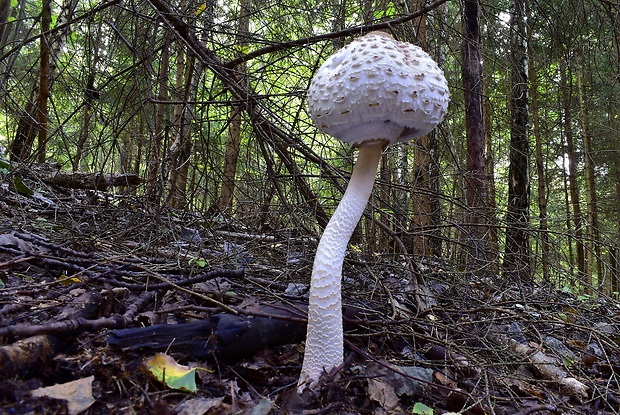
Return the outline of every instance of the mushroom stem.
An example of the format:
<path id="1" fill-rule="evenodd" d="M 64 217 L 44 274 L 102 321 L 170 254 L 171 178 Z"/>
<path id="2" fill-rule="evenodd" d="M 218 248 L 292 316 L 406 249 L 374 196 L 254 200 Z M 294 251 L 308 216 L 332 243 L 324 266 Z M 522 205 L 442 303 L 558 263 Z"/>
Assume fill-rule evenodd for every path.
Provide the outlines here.
<path id="1" fill-rule="evenodd" d="M 385 141 L 372 141 L 361 145 L 349 184 L 343 197 L 325 229 L 317 249 L 312 273 L 309 297 L 308 324 L 303 364 L 298 386 L 299 392 L 318 381 L 323 371 L 329 372 L 343 363 L 343 332 L 341 290 L 341 281 L 344 256 L 350 238 L 365 209 L 373 187 L 378 166 Z"/>

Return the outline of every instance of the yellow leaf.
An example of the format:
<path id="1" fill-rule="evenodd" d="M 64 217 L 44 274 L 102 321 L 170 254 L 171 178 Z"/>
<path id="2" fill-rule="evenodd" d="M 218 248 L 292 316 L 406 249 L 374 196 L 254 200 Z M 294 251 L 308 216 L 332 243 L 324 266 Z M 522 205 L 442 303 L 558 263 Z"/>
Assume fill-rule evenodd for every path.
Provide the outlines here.
<path id="1" fill-rule="evenodd" d="M 58 279 L 59 282 L 64 286 L 70 286 L 70 285 L 79 283 L 82 281 L 77 277 L 70 277 L 64 274 L 62 274 Z"/>
<path id="2" fill-rule="evenodd" d="M 357 254 L 361 254 L 362 253 L 362 249 L 357 245 L 350 244 L 349 247 L 349 249 L 353 252 Z"/>
<path id="3" fill-rule="evenodd" d="M 200 16 L 204 11 L 206 8 L 206 3 L 204 3 L 200 5 L 196 11 L 196 16 Z"/>
<path id="4" fill-rule="evenodd" d="M 173 358 L 163 353 L 158 354 L 146 360 L 143 366 L 146 372 L 159 381 L 174 389 L 178 389 L 192 392 L 196 390 L 195 375 L 196 369 L 186 366 L 178 364 Z"/>

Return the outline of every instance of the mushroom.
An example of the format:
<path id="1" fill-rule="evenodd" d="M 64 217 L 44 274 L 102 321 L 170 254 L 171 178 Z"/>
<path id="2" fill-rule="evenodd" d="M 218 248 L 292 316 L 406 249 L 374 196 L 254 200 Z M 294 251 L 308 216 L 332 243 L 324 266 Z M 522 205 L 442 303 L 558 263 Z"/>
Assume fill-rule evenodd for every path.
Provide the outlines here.
<path id="1" fill-rule="evenodd" d="M 341 279 L 344 257 L 348 242 L 365 208 L 371 193 L 382 152 L 386 145 L 410 140 L 427 134 L 440 123 L 447 111 L 449 100 L 448 86 L 442 71 L 426 52 L 414 45 L 394 40 L 390 35 L 382 32 L 372 32 L 355 40 L 328 58 L 318 70 L 309 87 L 308 106 L 311 117 L 321 131 L 355 147 L 359 147 L 359 153 L 345 194 L 325 229 L 317 249 L 312 274 L 309 298 L 308 325 L 303 364 L 298 386 L 300 392 L 316 383 L 324 371 L 329 372 L 343 364 L 343 334 L 341 296 Z"/>

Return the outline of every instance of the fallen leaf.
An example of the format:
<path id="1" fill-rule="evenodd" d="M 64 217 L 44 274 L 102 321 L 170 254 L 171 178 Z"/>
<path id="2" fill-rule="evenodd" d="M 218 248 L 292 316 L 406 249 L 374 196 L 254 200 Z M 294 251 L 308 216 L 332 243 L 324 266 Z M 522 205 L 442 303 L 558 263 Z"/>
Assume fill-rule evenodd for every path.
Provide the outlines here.
<path id="1" fill-rule="evenodd" d="M 68 411 L 70 415 L 76 415 L 88 409 L 95 401 L 92 394 L 92 383 L 95 376 L 91 376 L 86 378 L 81 379 L 62 384 L 58 384 L 51 386 L 41 388 L 31 391 L 31 395 L 35 397 L 40 397 L 44 396 L 56 399 L 63 400 L 67 402 Z"/>
<path id="2" fill-rule="evenodd" d="M 178 364 L 172 357 L 163 353 L 159 353 L 145 361 L 143 367 L 145 371 L 156 379 L 165 384 L 171 388 L 192 392 L 196 391 L 195 374 L 196 369 L 186 366 Z"/>
<path id="3" fill-rule="evenodd" d="M 223 403 L 224 397 L 216 398 L 204 398 L 200 397 L 187 400 L 178 405 L 175 409 L 177 415 L 203 415 L 207 413 L 226 413 L 229 409 L 229 405 Z"/>
<path id="4" fill-rule="evenodd" d="M 435 411 L 431 408 L 422 403 L 418 402 L 417 401 L 411 411 L 412 414 L 423 415 L 433 415 Z"/>
<path id="5" fill-rule="evenodd" d="M 387 410 L 394 409 L 399 403 L 399 399 L 393 387 L 386 382 L 383 378 L 368 378 L 368 394 L 370 399 L 377 402 L 381 407 Z"/>

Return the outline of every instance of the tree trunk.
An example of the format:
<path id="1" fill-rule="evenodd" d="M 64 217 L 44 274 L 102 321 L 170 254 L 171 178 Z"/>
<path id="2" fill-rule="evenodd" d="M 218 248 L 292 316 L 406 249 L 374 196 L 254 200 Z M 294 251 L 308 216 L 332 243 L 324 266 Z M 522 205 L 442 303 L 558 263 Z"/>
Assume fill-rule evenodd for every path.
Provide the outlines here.
<path id="1" fill-rule="evenodd" d="M 47 105 L 56 64 L 55 56 L 59 56 L 70 28 L 68 23 L 61 32 L 56 32 L 56 37 L 52 40 L 50 31 L 51 17 L 51 1 L 45 0 L 42 6 L 41 27 L 42 35 L 40 39 L 40 68 L 38 80 L 33 86 L 30 98 L 26 104 L 25 109 L 20 113 L 16 135 L 9 148 L 10 158 L 13 161 L 25 160 L 31 153 L 35 138 L 39 138 L 38 144 L 39 148 L 37 156 L 39 161 L 45 158 L 45 143 L 47 139 Z M 63 25 L 71 21 L 78 0 L 68 0 L 63 3 L 56 25 Z M 17 58 L 18 53 L 14 53 L 7 59 L 10 61 Z M 20 12 L 23 13 L 24 8 L 20 7 Z M 7 67 L 11 66 L 12 62 L 8 62 Z M 4 79 L 9 72 L 5 71 Z"/>
<path id="2" fill-rule="evenodd" d="M 380 178 L 379 205 L 379 217 L 382 223 L 386 224 L 390 224 L 390 219 L 388 213 L 390 209 L 391 195 L 390 189 L 392 185 L 392 177 L 391 173 L 393 165 L 393 160 L 394 156 L 393 152 L 383 153 L 381 158 L 381 162 L 379 174 Z M 367 248 L 370 252 L 380 252 L 385 253 L 389 252 L 389 239 L 385 232 L 379 232 L 378 248 L 376 242 L 376 237 L 371 237 L 367 238 L 369 244 Z M 373 231 L 377 229 L 371 221 L 367 221 Z M 374 236 L 374 232 L 367 232 L 367 235 Z"/>
<path id="3" fill-rule="evenodd" d="M 562 91 L 563 113 L 563 123 L 567 149 L 568 163 L 569 195 L 572 207 L 572 216 L 575 229 L 574 235 L 575 239 L 577 262 L 578 277 L 580 281 L 584 282 L 585 274 L 585 258 L 583 241 L 582 220 L 582 216 L 579 198 L 579 190 L 577 182 L 577 175 L 576 171 L 578 162 L 578 157 L 574 145 L 572 126 L 571 97 L 572 91 L 572 83 L 568 85 L 568 79 L 572 79 L 572 75 L 568 66 L 561 61 L 560 68 L 560 90 Z"/>
<path id="4" fill-rule="evenodd" d="M 507 216 L 506 241 L 504 261 L 504 273 L 516 283 L 532 281 L 531 258 L 529 236 L 530 219 L 529 214 L 530 189 L 529 178 L 529 164 L 528 109 L 527 48 L 525 0 L 512 0 L 511 4 L 510 31 L 511 91 L 511 101 L 510 110 L 511 116 L 509 182 Z"/>
<path id="5" fill-rule="evenodd" d="M 465 0 L 462 21 L 463 40 L 462 45 L 462 72 L 464 92 L 465 112 L 465 122 L 467 142 L 467 170 L 465 176 L 465 188 L 467 207 L 468 240 L 465 246 L 469 247 L 467 263 L 477 268 L 488 265 L 494 260 L 489 252 L 488 241 L 488 203 L 485 157 L 484 152 L 485 148 L 484 121 L 482 107 L 482 71 L 480 47 L 479 5 L 478 0 Z"/>
<path id="6" fill-rule="evenodd" d="M 159 61 L 160 64 L 158 78 L 158 103 L 156 109 L 153 136 L 150 142 L 147 178 L 147 195 L 154 204 L 159 205 L 163 194 L 162 157 L 162 150 L 163 140 L 165 133 L 166 115 L 168 104 L 168 85 L 171 33 L 169 29 L 164 29 L 162 42 L 161 55 Z"/>
<path id="7" fill-rule="evenodd" d="M 596 192 L 594 162 L 592 148 L 588 105 L 584 91 L 582 70 L 578 68 L 578 87 L 580 104 L 581 126 L 584 150 L 585 172 L 587 221 L 586 236 L 587 245 L 586 254 L 586 264 L 588 280 L 593 289 L 593 279 L 594 263 L 596 263 L 597 287 L 604 290 L 603 269 L 601 254 L 600 237 L 598 217 L 598 205 Z M 606 293 L 610 293 L 608 285 Z"/>
<path id="8" fill-rule="evenodd" d="M 610 258 L 611 278 L 611 293 L 620 293 L 620 143 L 617 135 L 612 139 L 613 163 L 613 176 L 615 179 L 615 200 L 614 207 L 616 219 L 615 223 L 616 229 L 616 240 L 612 243 L 609 254 Z M 610 124 L 608 127 L 610 131 L 617 131 L 620 126 L 616 117 L 609 117 Z M 612 108 L 608 111 L 610 115 L 618 112 L 618 108 Z M 620 57 L 620 48 L 618 52 Z"/>
<path id="9" fill-rule="evenodd" d="M 495 161 L 492 134 L 491 107 L 488 90 L 488 83 L 484 82 L 482 86 L 483 92 L 482 102 L 483 110 L 483 118 L 484 132 L 486 151 L 485 165 L 486 165 L 488 217 L 489 224 L 488 231 L 488 252 L 493 261 L 489 264 L 494 268 L 491 271 L 498 276 L 500 264 L 498 260 L 499 244 L 497 212 L 497 205 L 495 181 L 495 172 L 494 167 Z M 486 78 L 484 71 L 485 67 L 483 65 L 483 78 Z"/>
<path id="10" fill-rule="evenodd" d="M 192 135 L 192 120 L 196 105 L 187 103 L 184 107 L 181 119 L 181 132 L 182 142 L 179 153 L 176 158 L 177 162 L 175 169 L 177 173 L 176 188 L 178 193 L 176 194 L 177 200 L 176 208 L 186 208 L 190 160 L 193 148 Z M 191 55 L 187 60 L 185 85 L 186 97 L 186 101 L 195 103 L 198 86 L 198 79 L 199 75 L 202 71 L 202 65 L 196 65 L 196 61 L 195 56 Z"/>
<path id="11" fill-rule="evenodd" d="M 39 55 L 40 59 L 38 84 L 33 87 L 33 96 L 36 92 L 36 102 L 29 100 L 24 111 L 21 115 L 15 139 L 10 147 L 11 161 L 17 161 L 24 160 L 31 154 L 33 145 L 36 137 L 38 136 L 38 152 L 37 157 L 40 162 L 44 162 L 45 156 L 45 143 L 47 135 L 47 104 L 49 96 L 50 56 L 49 41 L 50 43 L 49 33 L 51 21 L 51 0 L 46 0 L 42 2 L 41 23 L 41 31 Z"/>
<path id="12" fill-rule="evenodd" d="M 531 109 L 533 121 L 533 129 L 535 140 L 535 155 L 537 179 L 539 218 L 539 225 L 542 269 L 543 273 L 543 279 L 546 283 L 550 281 L 549 268 L 550 270 L 547 208 L 547 190 L 545 169 L 545 165 L 543 157 L 542 140 L 540 129 L 540 119 L 539 114 L 536 70 L 534 69 L 532 48 L 528 47 L 530 60 L 528 68 L 530 83 Z M 528 24 L 528 46 L 531 39 L 531 28 Z"/>
<path id="13" fill-rule="evenodd" d="M 79 138 L 76 147 L 76 151 L 72 163 L 73 171 L 78 171 L 84 148 L 90 134 L 90 126 L 92 114 L 92 104 L 98 93 L 95 89 L 95 76 L 97 69 L 99 58 L 99 54 L 100 46 L 97 39 L 101 39 L 102 21 L 96 25 L 97 29 L 97 34 L 93 40 L 93 44 L 89 46 L 86 55 L 86 61 L 88 76 L 84 92 L 83 123 Z M 93 26 L 91 21 L 90 28 Z"/>
<path id="14" fill-rule="evenodd" d="M 12 1 L 10 0 L 0 0 L 0 52 L 2 52 L 7 42 L 7 39 L 10 26 L 9 18 L 13 12 Z"/>
<path id="15" fill-rule="evenodd" d="M 413 235 L 413 251 L 414 255 L 423 256 L 433 256 L 433 246 L 429 236 L 432 226 L 431 217 L 432 213 L 431 200 L 430 177 L 430 166 L 431 162 L 430 153 L 430 135 L 428 134 L 413 141 L 413 184 L 414 194 L 412 198 L 413 205 L 411 223 L 412 221 L 411 231 Z M 428 50 L 426 19 L 426 15 L 422 15 L 411 22 L 416 31 L 417 43 L 423 49 Z M 410 6 L 411 10 L 420 10 L 423 6 L 425 1 L 413 0 Z"/>
<path id="16" fill-rule="evenodd" d="M 225 155 L 222 183 L 218 205 L 219 211 L 227 214 L 231 214 L 233 210 L 233 200 L 235 185 L 235 178 L 237 170 L 237 163 L 240 150 L 241 136 L 241 125 L 242 119 L 241 108 L 237 105 L 233 104 L 230 113 Z M 240 0 L 239 21 L 237 37 L 238 56 L 243 54 L 243 49 L 248 46 L 251 5 L 251 0 Z M 246 82 L 245 79 L 246 65 L 243 63 L 237 67 L 242 82 Z"/>
<path id="17" fill-rule="evenodd" d="M 174 133 L 175 139 L 168 152 L 168 157 L 171 163 L 169 180 L 170 190 L 169 198 L 171 206 L 178 209 L 183 209 L 186 205 L 186 199 L 187 183 L 192 145 L 191 138 L 191 120 L 194 109 L 194 104 L 198 85 L 194 75 L 196 58 L 191 55 L 186 57 L 181 48 L 177 54 L 176 82 L 175 91 L 174 121 L 175 129 Z"/>
<path id="18" fill-rule="evenodd" d="M 38 139 L 37 158 L 39 163 L 44 163 L 46 156 L 46 149 L 48 122 L 48 115 L 47 108 L 50 92 L 49 88 L 50 66 L 50 52 L 49 41 L 50 43 L 49 33 L 51 22 L 51 0 L 45 0 L 42 5 L 41 28 L 42 34 L 40 40 L 40 67 L 39 90 L 37 105 Z"/>

